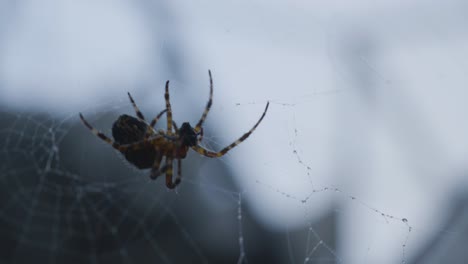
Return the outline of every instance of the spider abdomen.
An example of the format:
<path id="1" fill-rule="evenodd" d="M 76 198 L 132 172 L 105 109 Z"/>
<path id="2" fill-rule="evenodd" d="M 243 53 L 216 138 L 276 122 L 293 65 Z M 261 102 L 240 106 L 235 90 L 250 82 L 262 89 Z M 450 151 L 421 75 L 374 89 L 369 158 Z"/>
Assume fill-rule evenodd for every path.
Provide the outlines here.
<path id="1" fill-rule="evenodd" d="M 134 117 L 127 115 L 121 115 L 114 123 L 112 129 L 112 134 L 115 141 L 120 144 L 131 144 L 143 140 L 148 126 L 145 122 L 141 121 Z"/>
<path id="2" fill-rule="evenodd" d="M 134 117 L 127 115 L 121 115 L 114 123 L 112 129 L 112 133 L 114 140 L 118 143 L 123 145 L 135 143 L 144 140 L 145 134 L 148 127 L 146 123 L 141 121 Z M 126 160 L 140 169 L 144 169 L 152 167 L 158 152 L 153 146 L 149 145 L 138 149 L 129 149 L 121 153 L 125 155 Z"/>

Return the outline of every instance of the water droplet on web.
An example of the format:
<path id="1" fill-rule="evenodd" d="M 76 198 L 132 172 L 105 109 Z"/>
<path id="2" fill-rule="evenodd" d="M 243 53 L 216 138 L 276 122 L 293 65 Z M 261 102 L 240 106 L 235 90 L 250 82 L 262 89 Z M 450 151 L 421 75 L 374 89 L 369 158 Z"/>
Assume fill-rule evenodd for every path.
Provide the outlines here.
<path id="1" fill-rule="evenodd" d="M 407 223 L 408 221 L 405 217 L 404 219 L 403 217 L 402 222 Z"/>

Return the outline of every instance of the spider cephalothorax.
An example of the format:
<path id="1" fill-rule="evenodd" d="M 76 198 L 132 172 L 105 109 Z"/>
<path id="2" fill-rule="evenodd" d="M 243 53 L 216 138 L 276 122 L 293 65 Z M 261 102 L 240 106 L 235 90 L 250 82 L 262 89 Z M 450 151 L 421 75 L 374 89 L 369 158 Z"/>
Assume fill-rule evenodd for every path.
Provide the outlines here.
<path id="1" fill-rule="evenodd" d="M 184 146 L 188 146 L 191 147 L 196 145 L 198 140 L 198 135 L 200 135 L 196 133 L 194 129 L 188 122 L 184 122 L 181 127 L 178 134 L 181 141 Z"/>
<path id="2" fill-rule="evenodd" d="M 269 104 L 267 103 L 263 114 L 254 126 L 240 138 L 218 152 L 213 152 L 204 148 L 199 145 L 203 137 L 203 124 L 212 105 L 213 87 L 211 72 L 209 70 L 210 88 L 210 95 L 209 100 L 201 117 L 194 128 L 188 122 L 184 122 L 179 130 L 172 118 L 172 111 L 169 96 L 169 81 L 166 82 L 165 91 L 165 98 L 166 108 L 162 111 L 148 124 L 129 93 L 127 93 L 136 113 L 137 117 L 122 115 L 114 122 L 112 129 L 113 140 L 108 137 L 91 126 L 80 113 L 81 120 L 85 126 L 91 130 L 91 132 L 112 146 L 123 154 L 128 161 L 140 169 L 151 168 L 150 178 L 154 179 L 164 172 L 166 175 L 166 186 L 171 189 L 178 185 L 181 181 L 181 159 L 185 158 L 189 148 L 190 148 L 202 155 L 212 158 L 222 156 L 246 139 L 256 128 L 260 123 L 266 114 Z M 167 115 L 167 131 L 160 130 L 156 131 L 154 127 L 159 119 L 165 112 Z M 174 182 L 172 180 L 173 172 L 172 163 L 175 158 L 178 162 L 178 170 L 177 176 Z M 161 168 L 161 162 L 165 157 L 165 163 Z"/>

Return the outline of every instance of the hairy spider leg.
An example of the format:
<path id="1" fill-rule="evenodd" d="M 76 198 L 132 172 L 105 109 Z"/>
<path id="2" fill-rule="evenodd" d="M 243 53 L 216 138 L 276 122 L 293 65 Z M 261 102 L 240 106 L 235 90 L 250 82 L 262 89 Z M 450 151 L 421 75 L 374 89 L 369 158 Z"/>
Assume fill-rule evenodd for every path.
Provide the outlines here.
<path id="1" fill-rule="evenodd" d="M 154 118 L 153 119 L 150 124 L 147 128 L 145 135 L 145 138 L 148 138 L 152 133 L 150 132 L 155 132 L 154 127 L 155 126 L 157 122 L 161 117 L 167 110 L 168 109 L 164 109 Z"/>
<path id="2" fill-rule="evenodd" d="M 172 121 L 173 126 L 176 134 L 178 134 L 179 130 L 179 129 L 175 121 Z"/>
<path id="3" fill-rule="evenodd" d="M 161 174 L 160 169 L 159 169 L 163 156 L 162 154 L 158 153 L 153 164 L 150 175 L 150 178 L 154 180 L 155 179 Z"/>
<path id="4" fill-rule="evenodd" d="M 144 121 L 145 121 L 145 119 L 143 115 L 137 106 L 134 100 L 130 94 L 129 92 L 127 93 L 130 100 L 135 111 L 138 118 Z"/>
<path id="5" fill-rule="evenodd" d="M 115 142 L 103 133 L 93 127 L 86 121 L 81 113 L 79 113 L 80 118 L 83 124 L 95 135 L 101 139 L 114 147 L 115 149 L 120 150 L 121 145 Z"/>
<path id="6" fill-rule="evenodd" d="M 210 70 L 208 71 L 209 75 L 210 87 L 210 92 L 209 99 L 206 106 L 201 118 L 200 119 L 196 125 L 194 129 L 196 133 L 199 133 L 205 120 L 212 105 L 213 89 L 213 82 L 211 72 Z"/>
<path id="7" fill-rule="evenodd" d="M 172 182 L 173 172 L 173 158 L 167 157 L 169 158 L 166 158 L 166 180 L 166 184 L 167 188 L 172 189 L 174 189 L 181 181 L 179 177 L 177 177 L 174 183 Z"/>
<path id="8" fill-rule="evenodd" d="M 203 138 L 203 130 L 204 132 L 203 127 L 201 127 L 199 134 L 198 132 L 199 137 L 197 141 L 197 144 L 200 144 Z"/>
<path id="9" fill-rule="evenodd" d="M 191 148 L 198 153 L 211 158 L 220 157 L 224 155 L 230 150 L 241 143 L 242 142 L 249 137 L 251 133 L 255 130 L 262 120 L 266 114 L 267 110 L 268 110 L 269 102 L 268 102 L 262 115 L 255 125 L 246 133 L 234 142 L 229 145 L 218 152 L 214 152 L 207 150 L 204 148 L 198 145 L 192 146 Z"/>
<path id="10" fill-rule="evenodd" d="M 125 151 L 130 149 L 133 150 L 137 150 L 146 147 L 150 145 L 156 145 L 158 141 L 163 140 L 163 137 L 159 134 L 149 138 L 134 143 L 121 145 L 117 143 L 111 139 L 103 133 L 96 129 L 92 126 L 86 121 L 81 113 L 79 113 L 80 118 L 84 125 L 95 135 L 104 141 L 109 144 L 115 149 L 121 152 L 125 152 Z"/>
<path id="11" fill-rule="evenodd" d="M 172 134 L 172 111 L 170 102 L 169 91 L 169 79 L 166 83 L 165 88 L 165 99 L 167 114 L 167 134 L 170 135 Z"/>
<path id="12" fill-rule="evenodd" d="M 150 132 L 155 132 L 154 127 L 163 114 L 167 111 L 167 109 L 163 109 L 155 118 L 153 118 L 145 133 L 145 138 L 148 138 L 152 133 Z M 139 109 L 130 93 L 128 91 L 128 96 L 130 100 L 138 118 L 146 122 L 146 121 L 142 113 Z"/>
<path id="13" fill-rule="evenodd" d="M 153 129 L 154 127 L 161 117 L 167 110 L 168 109 L 166 109 L 162 110 L 155 118 L 153 118 L 150 124 L 150 125 Z"/>

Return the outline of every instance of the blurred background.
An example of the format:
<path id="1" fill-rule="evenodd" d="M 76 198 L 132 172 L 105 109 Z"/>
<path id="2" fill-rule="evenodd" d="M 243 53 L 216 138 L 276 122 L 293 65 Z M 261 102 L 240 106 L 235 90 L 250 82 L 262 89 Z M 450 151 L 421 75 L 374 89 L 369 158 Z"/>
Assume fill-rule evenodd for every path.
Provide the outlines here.
<path id="1" fill-rule="evenodd" d="M 468 77 L 468 4 L 464 1 L 354 1 L 348 4 L 337 1 L 181 1 L 143 0 L 61 1 L 0 0 L 0 263 L 136 263 L 462 263 L 467 259 L 468 227 L 468 124 L 465 120 Z M 187 121 L 194 125 L 201 116 L 209 95 L 208 68 L 212 71 L 214 83 L 214 102 L 205 124 L 203 146 L 216 151 L 236 140 L 258 120 L 268 100 L 271 105 L 264 120 L 249 138 L 222 158 L 209 159 L 191 151 L 183 161 L 182 182 L 176 190 L 167 190 L 163 179 L 149 180 L 149 171 L 139 171 L 108 145 L 93 135 L 78 120 L 79 111 L 98 129 L 110 136 L 113 122 L 122 114 L 135 115 L 125 92 L 129 91 L 148 120 L 164 109 L 164 82 L 169 79 L 174 119 L 180 124 Z"/>

